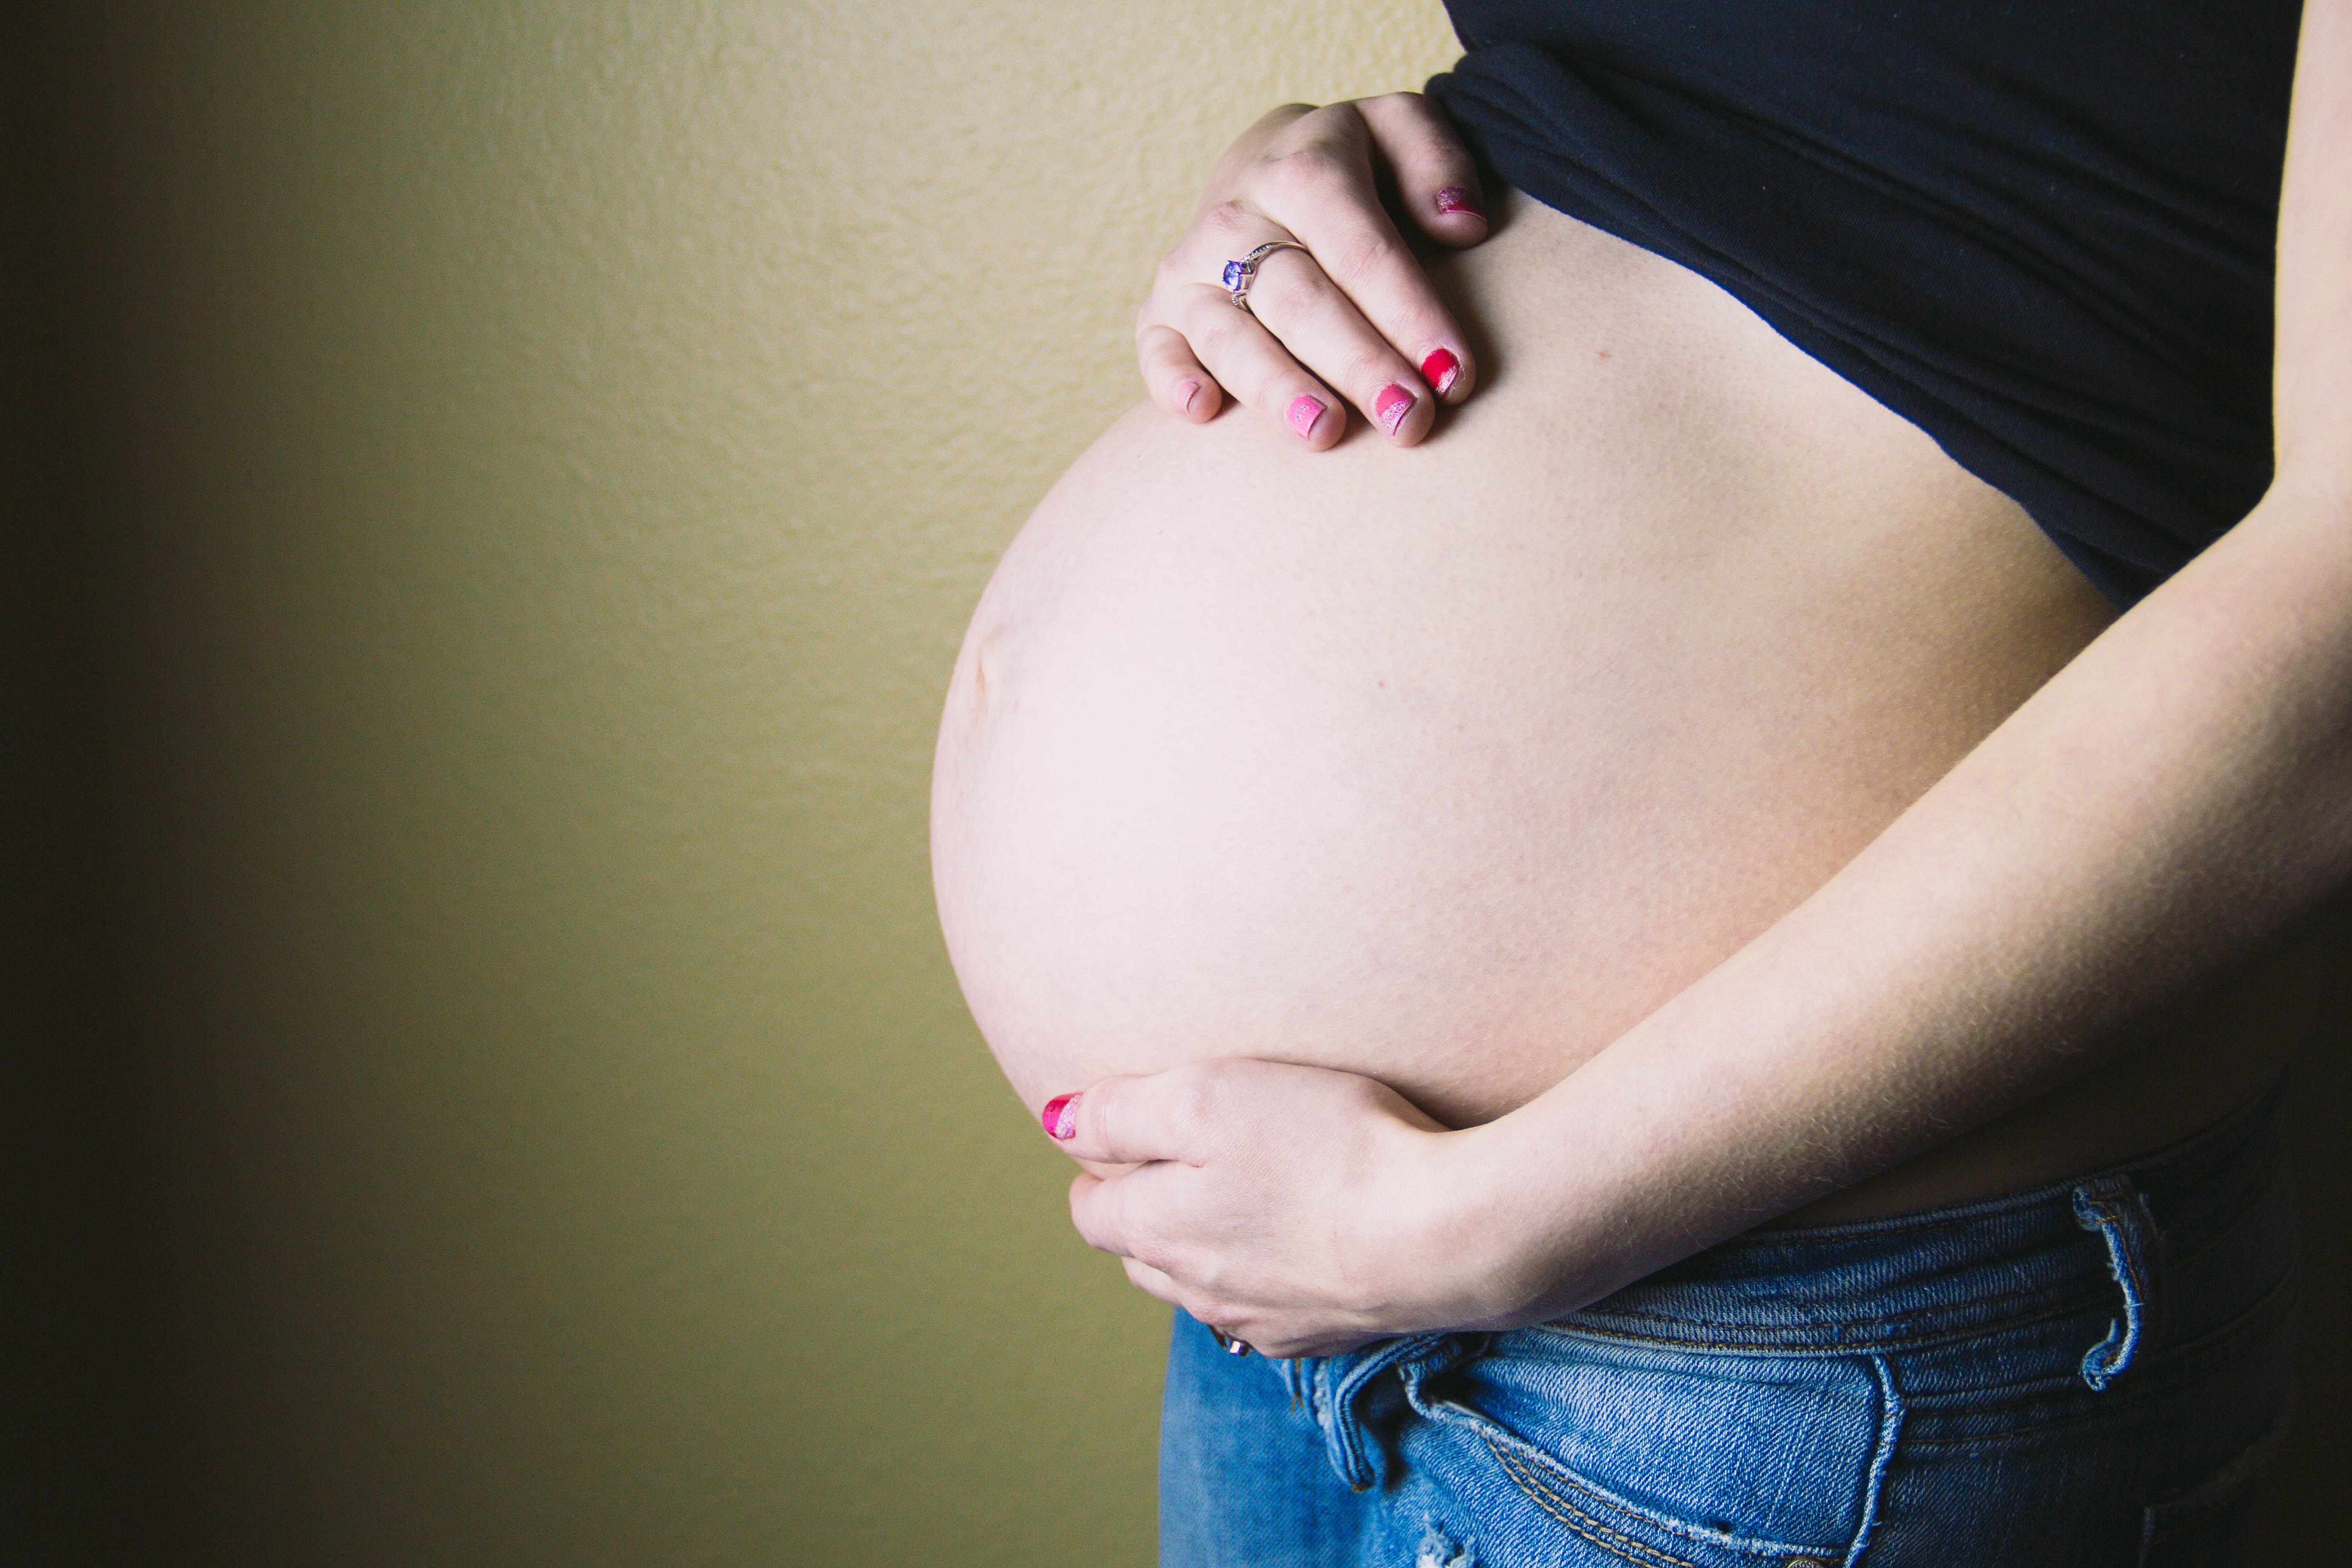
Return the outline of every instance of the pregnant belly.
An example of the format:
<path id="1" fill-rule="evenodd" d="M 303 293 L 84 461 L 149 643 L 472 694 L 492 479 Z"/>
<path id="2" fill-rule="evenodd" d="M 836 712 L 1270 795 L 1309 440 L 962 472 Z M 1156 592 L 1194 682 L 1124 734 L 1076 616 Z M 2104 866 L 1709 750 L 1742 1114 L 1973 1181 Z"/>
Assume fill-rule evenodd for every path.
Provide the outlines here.
<path id="1" fill-rule="evenodd" d="M 936 767 L 932 848 L 950 955 L 983 1034 L 1029 1104 L 1101 1077 L 1221 1054 L 1270 1057 L 1370 1073 L 1454 1125 L 1491 1118 L 1538 1093 L 1812 890 L 2105 625 L 2109 613 L 2014 505 L 1958 469 L 1927 438 L 1793 349 L 1728 298 L 1687 272 L 1525 201 L 1510 202 L 1496 237 L 1439 274 L 1481 342 L 1485 387 L 1421 448 L 1399 452 L 1362 432 L 1320 456 L 1238 409 L 1198 428 L 1143 408 L 1119 422 L 1059 482 L 1008 551 L 977 613 L 954 675 Z"/>

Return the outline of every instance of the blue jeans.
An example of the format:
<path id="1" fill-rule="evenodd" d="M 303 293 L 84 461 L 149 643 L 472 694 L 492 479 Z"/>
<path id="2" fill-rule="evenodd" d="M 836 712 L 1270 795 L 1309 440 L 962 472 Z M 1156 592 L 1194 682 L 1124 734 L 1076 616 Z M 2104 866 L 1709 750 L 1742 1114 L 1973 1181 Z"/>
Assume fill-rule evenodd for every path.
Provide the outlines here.
<path id="1" fill-rule="evenodd" d="M 1427 1334 L 1378 1342 L 1341 1356 L 1275 1362 L 1229 1357 L 1185 1314 L 1177 1314 L 1163 1414 L 1160 1509 L 1162 1568 L 2183 1568 L 2229 1563 L 2260 1472 L 2291 1405 L 2296 1275 L 2294 1201 L 2276 1129 L 2276 1088 L 2200 1134 L 2127 1166 L 2008 1197 L 1857 1224 L 1750 1232 L 1559 1320 L 1512 1332 Z"/>

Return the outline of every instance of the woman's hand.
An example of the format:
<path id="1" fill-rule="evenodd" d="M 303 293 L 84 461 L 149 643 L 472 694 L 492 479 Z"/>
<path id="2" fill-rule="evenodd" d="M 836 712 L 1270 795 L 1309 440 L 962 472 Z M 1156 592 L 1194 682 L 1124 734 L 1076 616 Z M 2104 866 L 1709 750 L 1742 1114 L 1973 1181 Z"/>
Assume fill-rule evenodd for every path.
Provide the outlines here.
<path id="1" fill-rule="evenodd" d="M 1459 404 L 1475 382 L 1466 342 L 1381 201 L 1383 181 L 1413 226 L 1451 247 L 1475 245 L 1488 234 L 1475 163 L 1434 103 L 1419 94 L 1399 93 L 1318 108 L 1294 104 L 1274 110 L 1251 127 L 1219 162 L 1192 226 L 1163 259 L 1137 321 L 1140 366 L 1153 401 L 1198 423 L 1214 416 L 1226 391 L 1320 451 L 1339 440 L 1351 402 L 1400 446 L 1415 444 L 1432 428 L 1435 399 Z M 1275 240 L 1297 244 L 1265 254 L 1247 287 L 1248 309 L 1239 309 L 1221 280 L 1227 266 Z"/>
<path id="2" fill-rule="evenodd" d="M 1475 1201 L 1465 1146 L 1475 1134 L 1447 1131 L 1388 1088 L 1366 1077 L 1314 1068 L 1234 1058 L 1189 1065 L 1148 1077 L 1110 1079 L 1046 1104 L 1043 1120 L 1067 1153 L 1090 1163 L 1133 1167 L 1108 1176 L 1079 1175 L 1070 1191 L 1074 1224 L 1091 1247 L 1119 1255 L 1136 1286 L 1273 1356 L 1328 1353 L 1387 1335 L 1443 1328 L 1496 1326 L 1526 1292 L 1511 1289 L 1508 1268 L 1489 1268 L 1478 1234 L 1464 1216 L 1496 1212 Z"/>

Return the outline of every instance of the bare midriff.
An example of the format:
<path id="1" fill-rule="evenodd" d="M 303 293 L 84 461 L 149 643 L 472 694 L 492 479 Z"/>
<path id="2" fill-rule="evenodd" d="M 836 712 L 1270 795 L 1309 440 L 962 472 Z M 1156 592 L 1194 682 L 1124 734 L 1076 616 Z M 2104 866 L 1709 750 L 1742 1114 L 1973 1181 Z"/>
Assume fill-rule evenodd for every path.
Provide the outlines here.
<path id="1" fill-rule="evenodd" d="M 1363 427 L 1318 455 L 1252 409 L 1192 426 L 1149 406 L 1123 417 L 1063 477 L 1009 549 L 976 615 L 954 674 L 937 762 L 932 841 L 940 912 L 952 959 L 981 1029 L 1024 1101 L 1203 1057 L 1252 1056 L 1343 1068 L 1382 1079 L 1449 1126 L 1487 1121 L 1538 1096 L 1816 889 L 2111 621 L 2111 610 L 2015 503 L 1962 470 L 1925 435 L 1792 346 L 1727 295 L 1682 268 L 1514 196 L 1487 244 L 1432 266 L 1475 338 L 1482 385 L 1421 447 L 1396 450 Z M 1989 1195 L 2129 1158 L 2208 1123 L 2271 1079 L 2295 1042 L 2310 963 L 2289 954 L 2130 1041 L 2058 1089 L 1794 1217 L 1840 1219 Z"/>

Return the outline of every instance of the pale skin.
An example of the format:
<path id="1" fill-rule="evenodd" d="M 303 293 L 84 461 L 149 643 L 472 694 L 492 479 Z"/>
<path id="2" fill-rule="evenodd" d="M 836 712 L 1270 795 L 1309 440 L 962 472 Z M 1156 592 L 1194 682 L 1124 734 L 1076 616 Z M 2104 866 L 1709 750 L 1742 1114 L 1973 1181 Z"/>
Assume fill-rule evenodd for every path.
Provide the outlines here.
<path id="1" fill-rule="evenodd" d="M 1148 1292 L 1276 1356 L 1326 1352 L 1423 1329 L 1517 1327 L 1575 1309 L 1678 1258 L 1918 1154 L 2126 1051 L 2135 1025 L 2179 1005 L 2300 936 L 2352 882 L 2352 0 L 2315 0 L 2305 9 L 2280 222 L 2274 484 L 2249 517 L 2086 647 L 1812 895 L 1547 1091 L 1485 1125 L 1449 1131 L 1372 1079 L 1317 1068 L 1228 1058 L 1087 1085 L 1059 1118 L 1067 1152 L 1097 1168 L 1072 1184 L 1073 1222 Z M 1199 420 L 1214 414 L 1219 384 L 1257 416 L 1279 421 L 1300 391 L 1335 388 L 1367 416 L 1384 386 L 1407 384 L 1418 405 L 1391 438 L 1406 445 L 1425 435 L 1428 393 L 1410 358 L 1454 330 L 1402 248 L 1358 244 L 1359 269 L 1328 289 L 1308 279 L 1244 331 L 1202 311 L 1232 307 L 1189 259 L 1230 254 L 1252 195 L 1244 176 L 1302 117 L 1277 110 L 1221 167 L 1213 225 L 1172 252 L 1138 330 L 1148 385 L 1161 406 Z M 1328 159 L 1327 185 L 1367 193 L 1374 157 L 1391 159 L 1401 201 L 1441 243 L 1475 244 L 1484 225 L 1412 204 L 1466 174 L 1439 149 L 1399 160 L 1378 129 L 1410 119 L 1386 108 L 1361 114 L 1362 183 Z M 1259 286 L 1314 264 L 1283 251 Z M 1370 229 L 1376 202 L 1337 199 Z M 1469 355 L 1462 371 L 1445 400 L 1469 395 Z"/>

